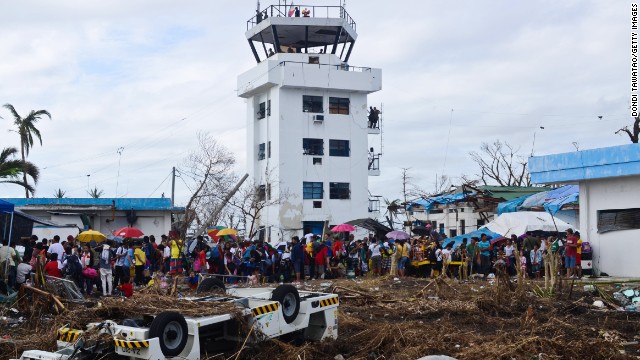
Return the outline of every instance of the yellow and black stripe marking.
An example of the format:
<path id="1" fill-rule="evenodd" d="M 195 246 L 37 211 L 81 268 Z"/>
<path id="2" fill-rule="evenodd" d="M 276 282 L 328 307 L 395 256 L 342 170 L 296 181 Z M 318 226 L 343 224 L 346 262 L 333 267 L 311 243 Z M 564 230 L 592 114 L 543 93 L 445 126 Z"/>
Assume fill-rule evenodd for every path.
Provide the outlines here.
<path id="1" fill-rule="evenodd" d="M 120 340 L 114 339 L 115 345 L 124 348 L 133 349 L 148 348 L 149 346 L 149 342 L 147 341 L 130 341 Z"/>
<path id="2" fill-rule="evenodd" d="M 321 307 L 325 307 L 335 305 L 339 304 L 338 303 L 338 296 L 323 300 L 320 300 L 320 305 Z"/>
<path id="3" fill-rule="evenodd" d="M 252 315 L 254 316 L 263 315 L 268 313 L 277 311 L 280 305 L 278 302 L 273 303 L 255 308 L 252 309 Z"/>
<path id="4" fill-rule="evenodd" d="M 71 329 L 69 328 L 62 328 L 58 330 L 58 339 L 59 341 L 68 342 L 75 342 L 77 339 L 79 335 L 83 333 L 83 331 Z"/>

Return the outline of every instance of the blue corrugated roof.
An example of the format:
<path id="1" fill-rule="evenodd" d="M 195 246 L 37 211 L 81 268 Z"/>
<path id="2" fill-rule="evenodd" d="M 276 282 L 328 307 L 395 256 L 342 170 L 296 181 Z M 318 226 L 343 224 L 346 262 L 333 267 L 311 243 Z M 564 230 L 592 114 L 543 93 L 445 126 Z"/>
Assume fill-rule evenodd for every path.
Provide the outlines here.
<path id="1" fill-rule="evenodd" d="M 640 144 L 630 144 L 619 146 L 602 148 L 543 156 L 530 157 L 528 166 L 532 182 L 538 184 L 578 181 L 603 178 L 636 175 L 640 175 Z"/>
<path id="2" fill-rule="evenodd" d="M 177 210 L 175 211 L 184 210 L 184 207 L 171 207 L 171 199 L 167 198 L 79 198 L 8 198 L 4 200 L 13 204 L 17 207 L 24 207 L 32 205 L 44 206 L 49 205 L 74 206 L 82 207 L 85 206 L 112 206 L 112 202 L 115 200 L 116 209 L 123 210 Z"/>

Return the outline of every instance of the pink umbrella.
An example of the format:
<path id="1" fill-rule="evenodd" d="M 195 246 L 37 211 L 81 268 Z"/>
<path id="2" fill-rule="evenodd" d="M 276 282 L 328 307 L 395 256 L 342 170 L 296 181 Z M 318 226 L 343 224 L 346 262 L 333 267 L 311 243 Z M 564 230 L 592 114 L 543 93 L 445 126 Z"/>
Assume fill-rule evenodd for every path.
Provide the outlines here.
<path id="1" fill-rule="evenodd" d="M 341 225 L 334 226 L 331 230 L 331 232 L 351 232 L 356 230 L 357 229 L 353 226 L 348 224 L 339 224 Z"/>

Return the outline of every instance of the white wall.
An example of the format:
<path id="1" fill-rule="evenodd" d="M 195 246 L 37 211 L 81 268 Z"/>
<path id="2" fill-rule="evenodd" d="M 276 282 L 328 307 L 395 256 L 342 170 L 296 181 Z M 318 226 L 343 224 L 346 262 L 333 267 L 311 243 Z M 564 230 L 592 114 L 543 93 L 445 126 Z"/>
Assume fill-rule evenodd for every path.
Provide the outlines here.
<path id="1" fill-rule="evenodd" d="M 434 221 L 438 223 L 436 231 L 440 229 L 440 224 L 445 223 L 445 234 L 450 237 L 450 229 L 456 229 L 458 235 L 462 235 L 460 219 L 465 221 L 465 234 L 477 230 L 477 220 L 481 219 L 479 213 L 475 212 L 473 207 L 469 204 L 464 204 L 462 205 L 437 205 L 436 209 L 442 209 L 444 213 L 415 212 L 410 216 L 410 220 L 420 220 L 426 223 Z M 458 213 L 452 212 L 448 210 L 458 209 Z M 489 220 L 492 220 L 494 214 L 489 214 Z"/>
<path id="2" fill-rule="evenodd" d="M 581 233 L 583 241 L 589 241 L 593 248 L 593 267 L 596 273 L 604 272 L 612 276 L 633 277 L 640 277 L 640 262 L 638 261 L 640 230 L 633 230 L 615 231 L 598 234 L 597 223 L 597 211 L 602 210 L 636 208 L 640 207 L 640 176 L 629 176 L 627 177 L 612 178 L 584 181 L 580 182 L 580 217 Z"/>
<path id="3" fill-rule="evenodd" d="M 166 234 L 170 231 L 171 221 L 170 211 L 154 211 L 136 210 L 137 220 L 133 227 L 140 229 L 146 235 L 154 235 L 158 240 L 162 234 Z M 125 212 L 116 210 L 114 219 L 111 210 L 96 210 L 90 212 L 89 217 L 94 229 L 108 236 L 118 229 L 128 226 L 126 218 Z M 20 210 L 31 215 L 50 220 L 63 225 L 73 224 L 81 229 L 84 227 L 79 215 L 64 215 L 52 214 L 46 210 L 30 210 L 27 208 L 21 208 Z M 49 238 L 54 235 L 58 235 L 63 238 L 70 234 L 75 235 L 77 233 L 70 233 L 65 229 L 55 229 L 43 227 L 38 227 L 38 232 L 43 233 L 50 234 Z M 39 225 L 34 223 L 34 229 Z"/>
<path id="4" fill-rule="evenodd" d="M 282 204 L 265 208 L 261 215 L 261 225 L 272 228 L 271 237 L 273 241 L 296 234 L 301 235 L 302 221 L 328 221 L 332 225 L 360 218 L 368 217 L 368 166 L 367 94 L 381 88 L 381 72 L 379 68 L 364 72 L 339 70 L 334 67 L 308 64 L 308 54 L 278 54 L 238 77 L 239 96 L 247 98 L 247 132 L 248 170 L 250 177 L 258 184 L 271 183 L 272 198 L 277 198 L 279 190 L 287 191 L 289 195 Z M 323 123 L 314 123 L 313 116 L 317 114 L 303 112 L 303 95 L 323 96 L 324 119 Z M 303 200 L 303 181 L 323 182 L 324 194 L 321 208 L 313 208 L 313 200 Z M 330 200 L 329 182 L 350 182 L 351 195 L 349 200 Z M 324 140 L 324 156 L 303 155 L 302 138 L 318 138 Z M 329 114 L 329 96 L 350 98 L 350 115 Z M 349 140 L 350 157 L 329 156 L 329 139 Z M 258 104 L 271 100 L 271 115 L 257 120 Z M 320 64 L 339 64 L 340 60 L 333 54 L 309 54 L 313 56 L 320 56 Z M 271 140 L 271 156 L 259 161 L 257 157 L 259 143 L 265 143 L 265 149 Z M 322 165 L 313 165 L 313 157 L 322 157 Z M 279 61 L 293 61 L 301 63 L 288 63 L 283 66 L 278 65 Z"/>

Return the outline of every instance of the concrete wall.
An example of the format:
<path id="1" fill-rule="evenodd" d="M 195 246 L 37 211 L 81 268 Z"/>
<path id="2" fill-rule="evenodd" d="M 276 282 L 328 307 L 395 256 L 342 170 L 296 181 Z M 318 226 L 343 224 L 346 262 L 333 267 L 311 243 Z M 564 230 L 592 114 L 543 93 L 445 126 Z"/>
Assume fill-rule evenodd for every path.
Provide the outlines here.
<path id="1" fill-rule="evenodd" d="M 598 210 L 636 208 L 640 207 L 640 175 L 603 179 L 580 181 L 580 220 L 582 239 L 590 242 L 594 250 L 593 267 L 596 273 L 604 272 L 612 276 L 635 277 L 640 276 L 640 262 L 638 262 L 638 254 L 640 235 L 640 230 L 629 230 L 598 233 Z"/>

